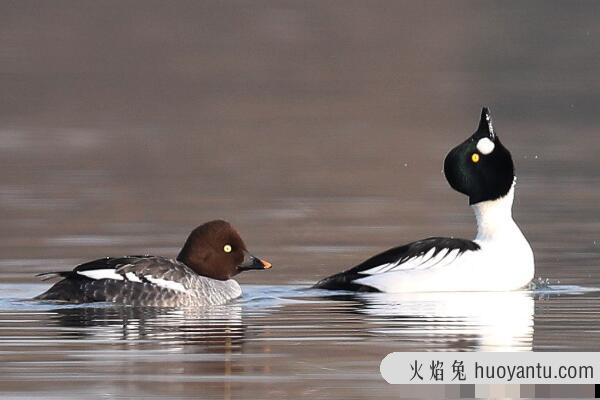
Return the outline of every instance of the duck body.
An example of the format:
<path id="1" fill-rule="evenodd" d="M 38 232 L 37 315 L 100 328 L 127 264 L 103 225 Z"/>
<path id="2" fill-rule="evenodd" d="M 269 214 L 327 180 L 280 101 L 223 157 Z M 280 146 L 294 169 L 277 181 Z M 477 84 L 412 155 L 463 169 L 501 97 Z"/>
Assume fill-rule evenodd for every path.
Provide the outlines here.
<path id="1" fill-rule="evenodd" d="M 118 258 L 108 257 L 92 261 L 79 265 L 71 271 L 55 274 L 65 279 L 55 284 L 51 289 L 35 298 L 37 300 L 50 300 L 74 303 L 108 302 L 136 306 L 181 307 L 192 307 L 222 304 L 241 296 L 242 292 L 241 288 L 235 279 L 219 280 L 199 275 L 179 261 L 157 256 L 127 256 Z"/>
<path id="2" fill-rule="evenodd" d="M 512 217 L 512 206 L 514 198 L 516 180 L 510 153 L 502 145 L 493 131 L 488 110 L 484 108 L 478 130 L 469 139 L 452 150 L 446 158 L 444 168 L 446 178 L 454 189 L 469 196 L 471 206 L 477 221 L 477 237 L 473 240 L 437 237 L 429 238 L 391 249 L 369 259 L 353 268 L 321 280 L 314 287 L 319 289 L 386 292 L 392 293 L 413 292 L 480 291 L 500 291 L 517 290 L 527 285 L 534 276 L 534 256 L 530 245 Z"/>
<path id="3" fill-rule="evenodd" d="M 194 307 L 223 304 L 242 295 L 241 287 L 232 277 L 245 270 L 270 269 L 270 264 L 251 255 L 246 251 L 245 245 L 235 230 L 226 221 L 212 221 L 195 229 L 190 235 L 177 259 L 149 255 L 101 258 L 79 265 L 70 271 L 40 274 L 45 277 L 58 277 L 63 278 L 45 292 L 34 298 L 36 300 L 82 303 L 105 302 L 135 306 L 178 307 Z"/>

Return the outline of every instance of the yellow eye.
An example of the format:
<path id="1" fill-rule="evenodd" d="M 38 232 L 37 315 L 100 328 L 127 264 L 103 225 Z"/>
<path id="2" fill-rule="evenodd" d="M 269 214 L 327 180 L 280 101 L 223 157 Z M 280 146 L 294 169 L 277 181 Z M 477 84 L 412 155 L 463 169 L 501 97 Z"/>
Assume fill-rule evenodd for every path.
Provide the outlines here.
<path id="1" fill-rule="evenodd" d="M 223 249 L 225 253 L 229 253 L 233 250 L 232 249 L 231 245 L 227 244 L 228 245 L 225 245 Z"/>
<path id="2" fill-rule="evenodd" d="M 472 162 L 474 163 L 478 163 L 480 159 L 480 157 L 478 153 L 473 153 L 471 157 Z"/>

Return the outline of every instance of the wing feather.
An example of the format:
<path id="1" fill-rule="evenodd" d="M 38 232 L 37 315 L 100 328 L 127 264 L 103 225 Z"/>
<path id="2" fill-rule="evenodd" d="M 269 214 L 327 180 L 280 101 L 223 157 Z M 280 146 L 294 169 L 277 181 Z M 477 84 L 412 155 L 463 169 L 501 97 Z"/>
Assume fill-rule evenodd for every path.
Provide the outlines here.
<path id="1" fill-rule="evenodd" d="M 61 277 L 69 280 L 92 279 L 90 280 L 110 279 L 122 281 L 151 284 L 165 288 L 170 288 L 176 290 L 186 290 L 186 285 L 194 274 L 186 265 L 178 261 L 162 257 L 143 255 L 141 256 L 107 257 L 80 264 L 71 271 L 45 273 L 38 275 L 45 279 L 50 279 L 54 277 Z"/>
<path id="2" fill-rule="evenodd" d="M 333 290 L 376 290 L 356 281 L 367 276 L 379 276 L 384 277 L 386 273 L 402 271 L 421 270 L 444 267 L 456 260 L 459 256 L 468 251 L 475 251 L 480 249 L 478 244 L 470 240 L 451 238 L 433 237 L 388 250 L 368 259 L 355 267 L 340 273 L 333 275 L 318 282 L 314 287 Z"/>

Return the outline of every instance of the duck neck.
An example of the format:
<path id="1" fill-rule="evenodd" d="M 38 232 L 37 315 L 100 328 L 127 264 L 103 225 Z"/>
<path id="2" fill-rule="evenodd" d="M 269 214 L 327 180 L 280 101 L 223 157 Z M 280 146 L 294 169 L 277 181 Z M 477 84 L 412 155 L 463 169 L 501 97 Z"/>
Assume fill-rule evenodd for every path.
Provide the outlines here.
<path id="1" fill-rule="evenodd" d="M 476 241 L 490 241 L 506 235 L 514 235 L 515 231 L 520 232 L 512 217 L 512 206 L 514 198 L 514 193 L 515 183 L 507 194 L 499 199 L 486 201 L 471 205 L 477 221 L 477 232 Z"/>

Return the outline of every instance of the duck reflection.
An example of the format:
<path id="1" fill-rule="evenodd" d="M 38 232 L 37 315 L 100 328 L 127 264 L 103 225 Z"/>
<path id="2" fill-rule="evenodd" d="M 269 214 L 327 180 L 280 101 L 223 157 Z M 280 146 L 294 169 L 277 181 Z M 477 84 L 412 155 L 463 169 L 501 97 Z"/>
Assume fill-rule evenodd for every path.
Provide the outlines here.
<path id="1" fill-rule="evenodd" d="M 230 304 L 226 306 L 216 306 L 204 308 L 200 310 L 141 307 L 108 306 L 104 307 L 71 307 L 52 310 L 51 318 L 62 327 L 71 328 L 63 330 L 63 334 L 70 337 L 76 336 L 86 339 L 120 340 L 133 342 L 150 340 L 157 341 L 167 341 L 174 344 L 178 343 L 203 344 L 214 346 L 226 346 L 239 345 L 244 337 L 245 326 L 242 322 L 242 306 L 235 304 Z"/>
<path id="2" fill-rule="evenodd" d="M 207 307 L 199 310 L 110 306 L 78 307 L 66 307 L 47 311 L 48 317 L 59 329 L 53 331 L 65 340 L 55 342 L 72 349 L 68 357 L 78 360 L 85 360 L 85 367 L 97 375 L 105 376 L 107 380 L 125 381 L 132 387 L 170 398 L 192 387 L 197 388 L 200 393 L 208 391 L 211 397 L 230 399 L 232 390 L 231 378 L 243 373 L 243 344 L 246 328 L 242 320 L 242 305 L 234 303 L 228 305 Z"/>
<path id="3" fill-rule="evenodd" d="M 525 291 L 514 291 L 510 292 L 471 292 L 413 293 L 393 294 L 373 293 L 326 296 L 331 300 L 354 301 L 357 305 L 353 311 L 370 316 L 370 333 L 386 335 L 399 335 L 405 338 L 412 338 L 429 342 L 440 341 L 454 350 L 497 351 L 531 351 L 533 343 L 535 301 L 532 293 Z"/>

